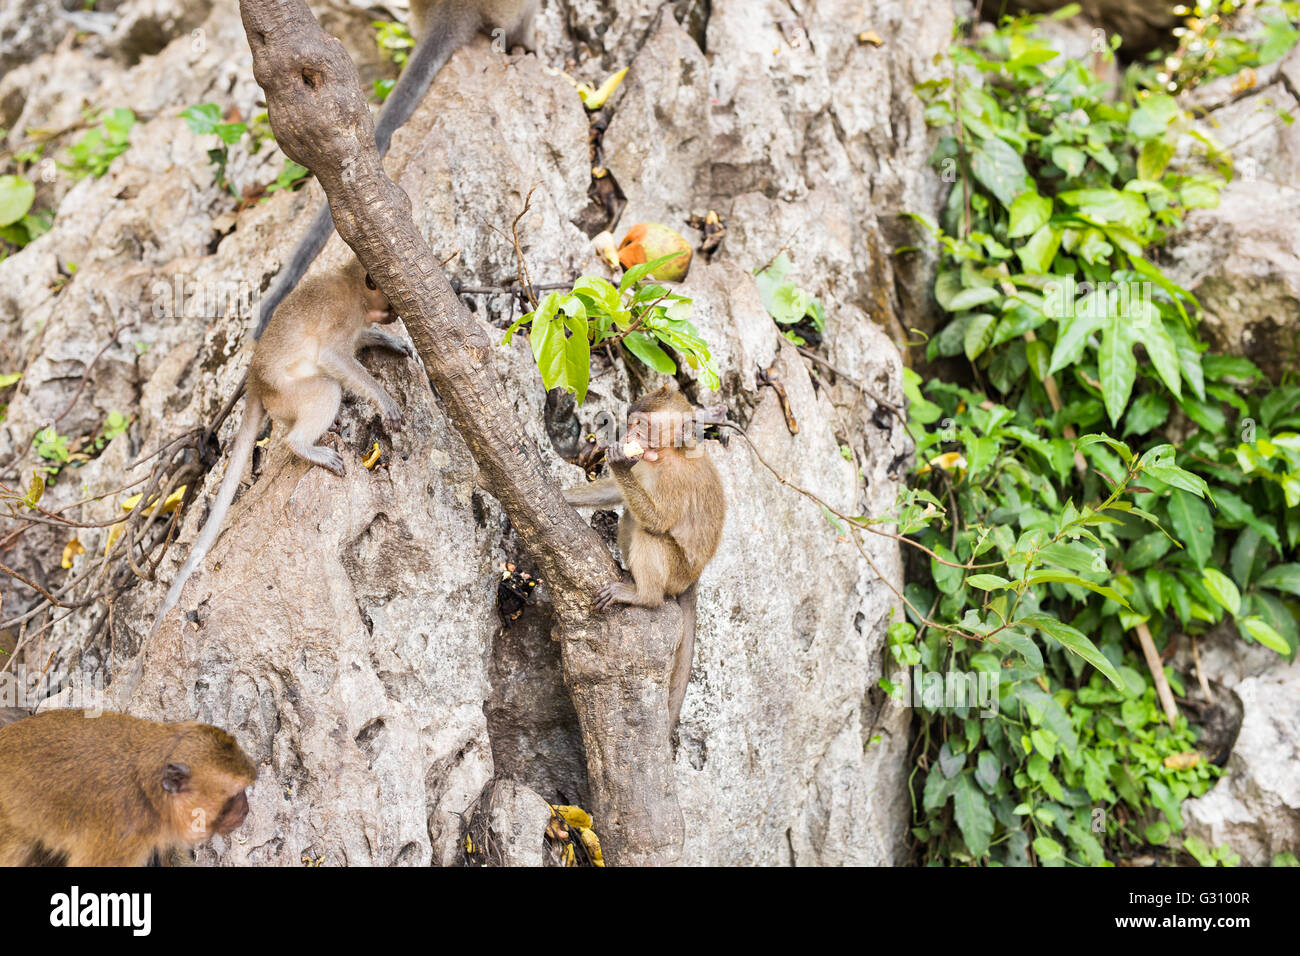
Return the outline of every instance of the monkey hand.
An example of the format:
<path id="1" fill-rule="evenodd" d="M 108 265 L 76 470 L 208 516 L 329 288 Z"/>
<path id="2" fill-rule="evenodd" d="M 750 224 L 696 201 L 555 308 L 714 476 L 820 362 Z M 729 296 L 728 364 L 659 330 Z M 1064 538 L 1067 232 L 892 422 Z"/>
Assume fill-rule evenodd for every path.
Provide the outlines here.
<path id="1" fill-rule="evenodd" d="M 607 447 L 606 452 L 606 460 L 612 469 L 630 469 L 639 459 L 639 457 L 630 457 L 625 453 L 623 444 L 617 442 Z"/>
<path id="2" fill-rule="evenodd" d="M 593 605 L 595 611 L 605 611 L 613 604 L 615 599 L 616 583 L 611 582 L 603 586 L 598 593 Z"/>
<path id="3" fill-rule="evenodd" d="M 385 429 L 391 432 L 396 431 L 404 427 L 406 422 L 403 412 L 395 403 L 387 403 L 382 409 L 382 417 Z"/>

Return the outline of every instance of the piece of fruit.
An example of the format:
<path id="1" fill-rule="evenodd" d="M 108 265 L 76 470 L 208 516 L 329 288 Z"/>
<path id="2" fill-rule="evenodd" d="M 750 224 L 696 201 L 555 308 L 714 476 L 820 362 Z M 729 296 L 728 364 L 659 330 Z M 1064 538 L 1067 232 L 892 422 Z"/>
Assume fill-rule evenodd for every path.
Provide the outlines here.
<path id="1" fill-rule="evenodd" d="M 629 440 L 623 446 L 623 452 L 626 457 L 631 458 L 639 457 L 645 453 L 645 449 L 637 440 Z"/>
<path id="2" fill-rule="evenodd" d="M 666 281 L 682 281 L 688 272 L 692 256 L 691 246 L 679 233 L 664 225 L 657 223 L 639 223 L 630 228 L 619 246 L 619 260 L 625 269 L 661 258 L 672 253 L 683 253 L 656 268 L 650 275 L 654 278 Z"/>

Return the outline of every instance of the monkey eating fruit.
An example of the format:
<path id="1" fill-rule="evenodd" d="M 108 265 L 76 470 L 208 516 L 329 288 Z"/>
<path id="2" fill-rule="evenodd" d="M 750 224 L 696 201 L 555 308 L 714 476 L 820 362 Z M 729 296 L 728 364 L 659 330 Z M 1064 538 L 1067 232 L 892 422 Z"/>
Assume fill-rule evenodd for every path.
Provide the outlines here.
<path id="1" fill-rule="evenodd" d="M 173 581 L 158 612 L 151 633 L 156 632 L 167 612 L 176 604 L 186 582 L 216 540 L 255 445 L 265 411 L 276 422 L 289 429 L 284 440 L 295 454 L 340 476 L 344 474 L 343 459 L 336 450 L 315 444 L 338 415 L 343 389 L 371 400 L 380 409 L 385 427 L 391 431 L 404 425 L 404 416 L 394 400 L 354 357 L 359 348 L 376 345 L 412 358 L 415 351 L 403 341 L 371 326 L 393 321 L 390 303 L 356 258 L 351 258 L 346 266 L 332 274 L 318 274 L 305 281 L 285 300 L 265 334 L 256 343 L 249 371 L 245 413 L 234 440 L 227 469 L 206 522 L 188 558 Z"/>
<path id="2" fill-rule="evenodd" d="M 68 866 L 145 866 L 156 853 L 160 860 L 188 859 L 188 850 L 217 834 L 226 835 L 241 826 L 249 812 L 246 790 L 256 779 L 257 767 L 227 732 L 199 722 L 159 723 L 110 712 L 93 718 L 80 710 L 53 710 L 0 727 L 0 867 L 64 860 Z"/>
<path id="3" fill-rule="evenodd" d="M 656 608 L 668 597 L 676 597 L 683 612 L 683 635 L 674 658 L 669 697 L 670 730 L 676 727 L 690 672 L 695 634 L 696 581 L 718 548 L 725 519 L 726 504 L 721 480 L 709 456 L 693 441 L 694 407 L 675 387 L 665 386 L 637 400 L 628 411 L 628 442 L 609 446 L 606 455 L 613 477 L 565 490 L 566 501 L 576 507 L 624 506 L 618 533 L 620 550 L 634 583 L 617 582 L 604 585 L 596 601 L 596 610 L 604 610 L 616 602 Z"/>
<path id="4" fill-rule="evenodd" d="M 411 0 L 413 28 L 417 43 L 379 113 L 375 128 L 376 147 L 381 158 L 386 154 L 393 134 L 408 120 L 441 68 L 457 49 L 471 40 L 477 31 L 483 30 L 503 39 L 507 50 L 517 44 L 531 51 L 535 47 L 534 22 L 539 0 Z M 328 205 L 323 205 L 271 288 L 263 298 L 254 335 L 260 337 L 283 299 L 292 291 L 315 259 L 333 232 L 333 223 Z"/>

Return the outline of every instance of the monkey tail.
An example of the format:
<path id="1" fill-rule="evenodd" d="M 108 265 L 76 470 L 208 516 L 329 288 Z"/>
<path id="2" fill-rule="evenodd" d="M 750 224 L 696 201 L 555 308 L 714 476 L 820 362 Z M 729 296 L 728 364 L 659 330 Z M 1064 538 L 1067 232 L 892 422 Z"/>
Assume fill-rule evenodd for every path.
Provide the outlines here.
<path id="1" fill-rule="evenodd" d="M 226 514 L 238 488 L 245 468 L 250 460 L 261 424 L 264 412 L 261 400 L 249 389 L 243 420 L 233 442 L 226 470 L 207 520 L 193 546 L 190 554 L 171 584 L 154 620 L 150 636 L 157 632 L 168 612 L 178 603 L 183 587 L 215 542 L 222 528 Z"/>
<path id="2" fill-rule="evenodd" d="M 470 16 L 471 5 L 445 2 L 435 5 L 426 16 L 425 33 L 418 42 L 378 115 L 375 132 L 376 144 L 381 158 L 387 153 L 393 133 L 408 120 L 435 76 L 456 49 L 470 40 L 479 25 L 477 14 Z M 262 301 L 253 338 L 260 338 L 278 306 L 295 287 L 335 230 L 327 202 L 317 212 L 308 230 Z"/>
<path id="3" fill-rule="evenodd" d="M 689 682 L 693 656 L 696 628 L 696 610 L 698 581 L 676 597 L 682 612 L 683 625 L 681 641 L 675 654 L 670 680 L 669 697 L 670 737 L 676 730 L 685 693 Z"/>
<path id="4" fill-rule="evenodd" d="M 283 267 L 275 282 L 262 299 L 253 338 L 260 338 L 279 304 L 295 287 L 335 230 L 327 202 L 316 213 L 306 233 L 292 252 L 289 262 Z"/>
<path id="5" fill-rule="evenodd" d="M 470 41 L 480 25 L 480 17 L 474 5 L 461 2 L 434 3 L 422 19 L 423 32 L 378 115 L 375 134 L 379 154 L 382 158 L 387 152 L 392 136 L 410 117 L 437 74 L 456 49 Z"/>

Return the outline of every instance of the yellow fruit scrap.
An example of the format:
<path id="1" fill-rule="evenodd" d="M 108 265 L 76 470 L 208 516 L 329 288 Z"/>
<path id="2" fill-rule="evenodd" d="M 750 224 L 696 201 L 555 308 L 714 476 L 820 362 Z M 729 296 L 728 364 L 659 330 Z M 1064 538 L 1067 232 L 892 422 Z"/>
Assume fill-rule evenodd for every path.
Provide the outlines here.
<path id="1" fill-rule="evenodd" d="M 863 44 L 869 44 L 876 47 L 880 47 L 884 44 L 884 40 L 879 33 L 873 30 L 866 30 L 858 33 L 858 41 Z"/>
<path id="2" fill-rule="evenodd" d="M 180 506 L 186 490 L 187 486 L 182 485 L 168 496 L 162 505 L 162 513 L 167 514 L 175 512 Z M 113 525 L 109 530 L 103 554 L 108 554 L 125 529 L 125 521 Z M 142 493 L 138 493 L 124 500 L 121 504 L 121 509 L 125 512 L 129 513 L 137 507 L 143 497 Z M 145 513 L 150 514 L 156 506 L 156 501 L 148 506 Z"/>
<path id="3" fill-rule="evenodd" d="M 1187 751 L 1169 755 L 1163 760 L 1163 764 L 1167 769 L 1178 770 L 1190 770 L 1199 764 L 1202 755 L 1196 751 Z"/>
<path id="4" fill-rule="evenodd" d="M 576 806 L 552 806 L 551 810 L 565 822 L 571 829 L 576 831 L 593 864 L 598 867 L 605 867 L 598 837 L 592 827 L 592 818 L 587 812 Z M 573 843 L 567 843 L 564 850 L 565 866 L 577 866 Z"/>
<path id="5" fill-rule="evenodd" d="M 379 463 L 381 456 L 381 449 L 379 443 L 375 442 L 370 452 L 363 461 L 363 465 L 366 469 L 371 470 Z"/>
<path id="6" fill-rule="evenodd" d="M 61 562 L 62 569 L 72 569 L 75 558 L 85 553 L 85 548 L 75 536 L 73 539 L 66 544 L 63 550 Z"/>
<path id="7" fill-rule="evenodd" d="M 967 461 L 962 454 L 955 452 L 948 452 L 936 456 L 918 470 L 918 474 L 929 473 L 934 467 L 946 471 L 964 472 L 967 467 Z"/>
<path id="8" fill-rule="evenodd" d="M 600 109 L 620 85 L 627 73 L 629 68 L 625 67 L 611 76 L 597 89 L 588 84 L 579 82 L 567 73 L 560 71 L 560 75 L 573 86 L 578 93 L 586 109 L 593 111 Z"/>

